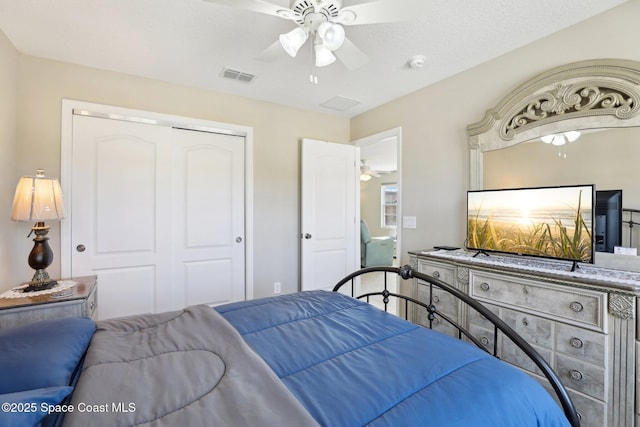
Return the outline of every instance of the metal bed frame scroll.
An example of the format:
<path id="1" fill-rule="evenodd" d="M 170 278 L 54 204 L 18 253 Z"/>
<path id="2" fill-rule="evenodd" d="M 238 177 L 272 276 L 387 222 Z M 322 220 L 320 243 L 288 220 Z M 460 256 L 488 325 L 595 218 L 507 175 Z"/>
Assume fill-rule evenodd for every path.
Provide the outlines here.
<path id="1" fill-rule="evenodd" d="M 565 414 L 572 427 L 580 427 L 580 418 L 567 391 L 557 375 L 550 366 L 536 350 L 516 332 L 495 314 L 473 298 L 448 284 L 434 277 L 415 271 L 409 264 L 401 267 L 370 267 L 359 270 L 345 277 L 333 287 L 333 292 L 338 291 L 345 284 L 351 283 L 351 296 L 358 299 L 364 299 L 369 302 L 370 297 L 381 296 L 384 304 L 384 310 L 387 311 L 390 296 L 404 301 L 405 320 L 408 320 L 409 307 L 419 306 L 427 310 L 429 322 L 429 328 L 433 328 L 433 322 L 436 316 L 446 321 L 458 330 L 458 339 L 466 338 L 480 348 L 498 358 L 497 351 L 498 333 L 500 332 L 521 349 L 536 365 L 542 372 L 553 388 Z M 494 325 L 494 344 L 492 353 L 463 327 L 439 311 L 433 301 L 433 286 L 452 294 L 482 315 Z M 428 303 L 400 294 L 389 292 L 387 284 L 387 273 L 395 273 L 405 280 L 415 278 L 429 284 L 429 299 Z M 384 290 L 366 293 L 355 297 L 355 278 L 363 274 L 384 271 Z"/>

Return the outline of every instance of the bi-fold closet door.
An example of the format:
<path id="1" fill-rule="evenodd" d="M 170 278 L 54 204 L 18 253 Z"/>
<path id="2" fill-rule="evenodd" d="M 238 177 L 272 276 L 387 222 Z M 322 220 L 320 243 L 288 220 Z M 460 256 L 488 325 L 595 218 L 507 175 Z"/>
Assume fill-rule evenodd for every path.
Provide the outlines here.
<path id="1" fill-rule="evenodd" d="M 98 274 L 99 318 L 103 319 L 140 313 L 154 313 L 202 303 L 217 304 L 245 299 L 244 162 L 244 137 L 225 134 L 188 130 L 154 124 L 73 114 L 70 209 L 71 233 L 71 272 L 73 276 Z"/>

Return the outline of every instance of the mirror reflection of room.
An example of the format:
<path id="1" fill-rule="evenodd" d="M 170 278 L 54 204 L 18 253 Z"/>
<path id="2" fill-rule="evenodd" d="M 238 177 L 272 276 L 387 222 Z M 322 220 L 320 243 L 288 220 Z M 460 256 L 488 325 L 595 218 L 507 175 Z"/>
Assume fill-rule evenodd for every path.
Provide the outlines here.
<path id="1" fill-rule="evenodd" d="M 602 191 L 622 190 L 622 232 L 620 246 L 638 249 L 640 245 L 640 227 L 635 223 L 640 221 L 640 213 L 634 211 L 640 210 L 640 185 L 634 178 L 637 168 L 637 160 L 640 156 L 640 127 L 594 130 L 582 130 L 579 138 L 560 146 L 543 143 L 539 138 L 502 149 L 484 152 L 483 180 L 485 189 L 512 188 L 581 184 L 596 184 L 596 190 Z M 604 251 L 598 245 L 596 231 L 596 251 Z"/>

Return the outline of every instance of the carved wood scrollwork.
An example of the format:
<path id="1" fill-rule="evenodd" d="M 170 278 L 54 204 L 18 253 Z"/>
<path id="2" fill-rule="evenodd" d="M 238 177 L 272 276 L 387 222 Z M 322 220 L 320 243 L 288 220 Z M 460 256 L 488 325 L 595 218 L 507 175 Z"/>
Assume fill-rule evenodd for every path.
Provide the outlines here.
<path id="1" fill-rule="evenodd" d="M 621 318 L 626 320 L 634 318 L 635 304 L 635 297 L 631 296 L 627 296 L 613 293 L 609 295 L 609 313 L 616 317 Z"/>
<path id="2" fill-rule="evenodd" d="M 494 107 L 488 110 L 482 120 L 467 126 L 470 155 L 470 189 L 483 189 L 483 152 L 490 151 L 508 147 L 546 135 L 573 130 L 624 127 L 640 127 L 640 61 L 617 59 L 595 59 L 568 64 L 548 70 L 531 78 L 513 90 Z"/>
<path id="3" fill-rule="evenodd" d="M 504 139 L 511 139 L 517 135 L 517 131 L 550 122 L 568 119 L 573 116 L 598 115 L 612 115 L 620 119 L 626 119 L 634 116 L 640 108 L 640 100 L 637 94 L 628 90 L 624 86 L 604 81 L 588 81 L 570 85 L 558 85 L 553 89 L 536 95 L 526 101 L 526 105 L 514 114 L 509 116 L 500 132 L 500 136 Z"/>
<path id="4" fill-rule="evenodd" d="M 467 286 L 469 283 L 469 272 L 468 268 L 461 267 L 457 267 L 457 281 L 459 285 Z"/>

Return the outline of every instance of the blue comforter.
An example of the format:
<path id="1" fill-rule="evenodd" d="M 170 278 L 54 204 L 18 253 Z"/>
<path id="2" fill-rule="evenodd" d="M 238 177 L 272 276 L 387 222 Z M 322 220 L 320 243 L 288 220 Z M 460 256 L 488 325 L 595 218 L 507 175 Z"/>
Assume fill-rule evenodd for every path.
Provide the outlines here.
<path id="1" fill-rule="evenodd" d="M 515 368 L 466 343 L 405 321 L 365 303 L 338 293 L 323 291 L 311 291 L 263 299 L 229 304 L 216 308 L 266 362 L 321 425 L 332 426 L 488 426 L 569 426 L 558 405 L 537 382 Z"/>

